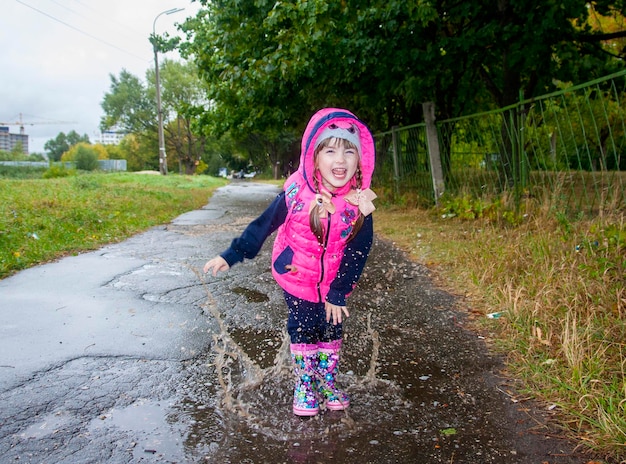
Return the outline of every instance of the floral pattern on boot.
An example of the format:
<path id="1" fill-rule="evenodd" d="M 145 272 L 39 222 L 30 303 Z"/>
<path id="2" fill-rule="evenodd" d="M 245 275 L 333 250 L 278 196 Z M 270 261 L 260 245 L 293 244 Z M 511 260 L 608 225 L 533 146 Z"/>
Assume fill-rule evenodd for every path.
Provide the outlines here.
<path id="1" fill-rule="evenodd" d="M 318 359 L 317 368 L 319 380 L 318 392 L 321 398 L 325 403 L 326 408 L 330 410 L 344 410 L 349 406 L 350 402 L 349 397 L 343 392 L 336 387 L 336 376 L 338 372 L 338 363 L 340 358 L 338 349 L 320 349 L 318 353 Z"/>
<path id="2" fill-rule="evenodd" d="M 319 405 L 317 395 L 317 382 L 315 376 L 315 366 L 317 363 L 317 350 L 308 352 L 294 352 L 292 349 L 292 359 L 294 366 L 294 373 L 296 377 L 296 382 L 294 390 L 293 407 L 293 414 L 300 416 L 315 416 L 319 411 Z"/>

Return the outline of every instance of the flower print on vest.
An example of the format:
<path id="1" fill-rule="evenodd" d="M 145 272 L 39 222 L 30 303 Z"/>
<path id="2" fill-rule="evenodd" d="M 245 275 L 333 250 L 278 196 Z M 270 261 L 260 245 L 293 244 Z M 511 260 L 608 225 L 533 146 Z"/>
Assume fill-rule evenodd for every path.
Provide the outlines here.
<path id="1" fill-rule="evenodd" d="M 300 211 L 304 208 L 304 202 L 300 201 L 293 201 L 291 205 L 292 207 L 291 212 L 293 213 L 291 214 L 296 213 Z"/>
<path id="2" fill-rule="evenodd" d="M 356 214 L 354 210 L 349 209 L 345 209 L 340 215 L 342 222 L 348 225 L 346 229 L 341 232 L 341 238 L 347 238 L 350 234 L 356 221 Z"/>

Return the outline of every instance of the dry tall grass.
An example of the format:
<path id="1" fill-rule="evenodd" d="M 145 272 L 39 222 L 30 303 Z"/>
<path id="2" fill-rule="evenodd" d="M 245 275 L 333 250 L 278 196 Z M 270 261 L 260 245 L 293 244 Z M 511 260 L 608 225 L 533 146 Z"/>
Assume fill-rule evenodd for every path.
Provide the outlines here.
<path id="1" fill-rule="evenodd" d="M 494 346 L 507 356 L 507 366 L 510 374 L 522 380 L 528 392 L 558 407 L 564 425 L 587 446 L 618 459 L 626 458 L 626 244 L 626 226 L 623 214 L 605 210 L 595 219 L 571 219 L 547 206 L 556 203 L 540 201 L 522 206 L 526 214 L 518 216 L 519 222 L 503 221 L 503 208 L 485 208 L 479 219 L 466 220 L 417 209 L 379 208 L 375 222 L 377 233 L 394 241 L 415 259 L 434 268 L 446 283 L 458 293 L 466 295 L 474 313 L 503 313 L 498 319 L 478 318 L 494 335 Z"/>

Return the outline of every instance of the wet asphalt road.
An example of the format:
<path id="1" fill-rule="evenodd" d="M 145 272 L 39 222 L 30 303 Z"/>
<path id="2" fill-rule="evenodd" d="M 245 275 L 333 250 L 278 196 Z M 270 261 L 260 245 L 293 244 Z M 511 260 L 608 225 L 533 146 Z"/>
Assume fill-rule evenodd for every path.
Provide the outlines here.
<path id="1" fill-rule="evenodd" d="M 510 381 L 498 375 L 500 360 L 490 355 L 481 337 L 467 329 L 462 307 L 455 297 L 433 286 L 427 269 L 410 261 L 389 243 L 376 239 L 362 280 L 348 303 L 351 315 L 346 324 L 340 382 L 352 397 L 348 412 L 326 412 L 310 420 L 292 416 L 290 407 L 292 382 L 285 333 L 286 309 L 270 271 L 271 242 L 267 243 L 258 258 L 239 265 L 215 279 L 200 274 L 204 261 L 221 251 L 277 195 L 276 187 L 240 181 L 218 190 L 206 207 L 125 241 L 93 252 L 32 268 L 0 282 L 0 462 L 55 463 L 217 462 L 222 463 L 313 463 L 333 461 L 347 463 L 587 463 L 591 457 L 574 452 L 575 444 L 559 438 L 548 420 L 550 413 L 515 394 Z"/>

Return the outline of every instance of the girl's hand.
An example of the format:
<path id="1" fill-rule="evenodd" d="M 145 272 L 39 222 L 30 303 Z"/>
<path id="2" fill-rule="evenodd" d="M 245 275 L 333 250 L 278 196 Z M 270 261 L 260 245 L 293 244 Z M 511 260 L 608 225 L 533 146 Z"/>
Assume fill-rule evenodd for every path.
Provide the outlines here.
<path id="1" fill-rule="evenodd" d="M 325 302 L 326 316 L 326 322 L 330 322 L 332 319 L 333 325 L 337 325 L 338 323 L 342 323 L 342 313 L 345 313 L 345 317 L 349 317 L 349 313 L 346 306 L 337 306 L 327 301 Z"/>
<path id="2" fill-rule="evenodd" d="M 212 269 L 212 275 L 215 277 L 219 271 L 226 272 L 230 267 L 226 261 L 220 256 L 216 256 L 210 260 L 205 264 L 203 269 L 204 273 L 208 273 Z"/>

